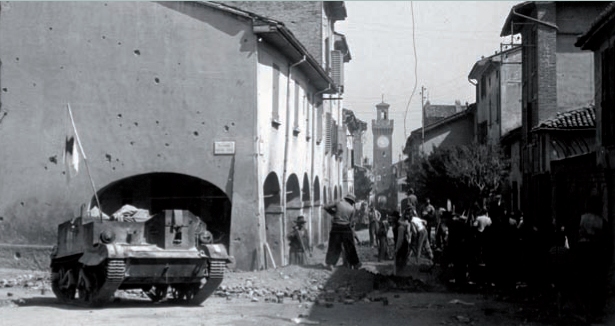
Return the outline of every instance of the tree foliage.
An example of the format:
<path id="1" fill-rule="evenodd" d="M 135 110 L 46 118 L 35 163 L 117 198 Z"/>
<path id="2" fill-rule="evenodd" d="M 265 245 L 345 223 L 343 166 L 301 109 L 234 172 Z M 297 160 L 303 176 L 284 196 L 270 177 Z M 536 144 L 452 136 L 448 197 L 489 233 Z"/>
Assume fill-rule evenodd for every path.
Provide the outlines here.
<path id="1" fill-rule="evenodd" d="M 407 182 L 421 198 L 428 197 L 434 202 L 442 206 L 446 199 L 450 199 L 455 203 L 462 203 L 465 207 L 487 196 L 492 192 L 498 192 L 508 176 L 509 162 L 504 157 L 498 145 L 486 145 L 474 143 L 475 144 L 443 148 L 437 148 L 428 156 L 419 158 L 416 163 L 410 166 L 407 171 L 408 178 Z"/>
<path id="2" fill-rule="evenodd" d="M 354 192 L 357 200 L 368 200 L 373 187 L 372 176 L 371 171 L 365 168 L 356 166 L 354 168 Z"/>

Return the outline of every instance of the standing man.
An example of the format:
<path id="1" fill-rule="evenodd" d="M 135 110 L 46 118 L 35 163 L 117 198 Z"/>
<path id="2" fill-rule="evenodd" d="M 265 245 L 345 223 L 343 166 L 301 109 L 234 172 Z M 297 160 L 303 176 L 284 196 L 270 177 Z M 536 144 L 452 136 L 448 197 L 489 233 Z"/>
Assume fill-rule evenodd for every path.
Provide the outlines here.
<path id="1" fill-rule="evenodd" d="M 369 219 L 369 232 L 370 246 L 375 247 L 378 245 L 379 239 L 377 235 L 378 233 L 378 229 L 379 223 L 381 219 L 381 215 L 379 211 L 375 209 L 375 208 L 372 203 L 371 205 L 370 203 L 368 215 Z"/>
<path id="2" fill-rule="evenodd" d="M 408 201 L 407 203 L 408 207 L 412 207 L 415 210 L 419 209 L 418 208 L 418 199 L 416 195 L 414 193 L 414 189 L 412 188 L 411 187 L 408 191 L 408 195 L 407 197 Z"/>
<path id="3" fill-rule="evenodd" d="M 426 198 L 425 202 L 425 206 L 423 208 L 422 213 L 422 217 L 427 223 L 427 233 L 429 242 L 433 244 L 435 240 L 435 233 L 432 238 L 432 230 L 435 230 L 437 223 L 436 212 L 434 207 L 431 203 L 429 198 Z"/>
<path id="4" fill-rule="evenodd" d="M 403 270 L 407 264 L 410 252 L 410 244 L 412 239 L 411 226 L 408 221 L 406 215 L 400 215 L 396 210 L 393 214 L 393 232 L 395 245 L 394 250 L 394 275 L 398 275 Z"/>
<path id="5" fill-rule="evenodd" d="M 326 259 L 327 268 L 330 270 L 336 265 L 343 248 L 349 265 L 357 269 L 361 266 L 358 255 L 356 250 L 353 230 L 351 224 L 354 218 L 355 211 L 354 207 L 355 199 L 354 195 L 348 194 L 340 201 L 329 204 L 324 207 L 325 211 L 333 216 Z"/>
<path id="6" fill-rule="evenodd" d="M 428 237 L 427 230 L 427 222 L 417 216 L 412 216 L 409 221 L 411 228 L 412 233 L 411 246 L 411 251 L 414 251 L 416 258 L 416 263 L 420 265 L 420 257 L 424 248 L 426 252 L 428 259 L 433 261 L 433 254 Z"/>
<path id="7" fill-rule="evenodd" d="M 309 252 L 311 256 L 311 249 L 309 241 L 308 231 L 305 227 L 306 220 L 302 215 L 298 217 L 292 231 L 289 235 L 288 238 L 290 242 L 289 263 L 293 265 L 306 265 L 308 262 L 306 255 Z"/>

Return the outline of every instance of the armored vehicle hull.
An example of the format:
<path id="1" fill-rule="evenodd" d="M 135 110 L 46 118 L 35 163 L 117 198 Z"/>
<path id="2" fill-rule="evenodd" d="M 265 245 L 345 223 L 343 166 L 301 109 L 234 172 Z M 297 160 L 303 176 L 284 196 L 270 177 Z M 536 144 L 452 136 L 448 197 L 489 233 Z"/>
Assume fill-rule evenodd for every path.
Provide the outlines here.
<path id="1" fill-rule="evenodd" d="M 222 282 L 226 265 L 233 261 L 223 245 L 207 243 L 207 231 L 202 228 L 202 221 L 188 211 L 176 210 L 167 210 L 144 221 L 127 221 L 90 217 L 79 218 L 60 224 L 58 228 L 58 243 L 51 256 L 52 290 L 60 301 L 91 306 L 103 305 L 111 300 L 118 289 L 142 289 L 153 302 L 169 298 L 185 305 L 199 305 L 209 297 Z"/>

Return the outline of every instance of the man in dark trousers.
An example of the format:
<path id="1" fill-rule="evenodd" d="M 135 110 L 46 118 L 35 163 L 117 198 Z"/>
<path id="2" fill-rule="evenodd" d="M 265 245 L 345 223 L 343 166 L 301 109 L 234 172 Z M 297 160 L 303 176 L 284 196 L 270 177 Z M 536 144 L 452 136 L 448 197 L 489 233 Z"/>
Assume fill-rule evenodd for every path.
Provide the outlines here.
<path id="1" fill-rule="evenodd" d="M 377 247 L 379 239 L 377 233 L 378 235 L 378 227 L 381 219 L 381 215 L 379 211 L 375 209 L 375 208 L 372 203 L 369 206 L 368 216 L 369 220 L 369 230 L 370 246 L 375 247 Z"/>
<path id="2" fill-rule="evenodd" d="M 288 237 L 290 243 L 289 260 L 289 264 L 294 265 L 307 265 L 308 261 L 306 256 L 308 252 L 311 257 L 311 247 L 309 241 L 309 236 L 308 231 L 305 227 L 306 221 L 304 216 L 300 215 L 295 222 L 295 226 L 294 226 L 292 231 Z"/>
<path id="3" fill-rule="evenodd" d="M 354 207 L 355 199 L 354 195 L 348 194 L 340 201 L 333 203 L 324 206 L 325 211 L 333 216 L 326 259 L 327 269 L 332 270 L 337 263 L 342 252 L 342 246 L 346 256 L 349 267 L 358 269 L 361 265 L 356 249 L 355 244 L 353 231 L 351 224 L 354 218 L 355 211 Z"/>

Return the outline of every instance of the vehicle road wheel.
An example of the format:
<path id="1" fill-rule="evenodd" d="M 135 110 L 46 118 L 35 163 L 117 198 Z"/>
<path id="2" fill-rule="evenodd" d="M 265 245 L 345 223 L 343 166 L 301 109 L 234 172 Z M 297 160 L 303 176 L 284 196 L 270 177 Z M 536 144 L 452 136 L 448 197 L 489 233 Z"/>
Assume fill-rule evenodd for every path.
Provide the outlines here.
<path id="1" fill-rule="evenodd" d="M 166 298 L 168 290 L 168 286 L 166 285 L 154 285 L 148 290 L 143 289 L 146 295 L 154 302 L 158 302 Z"/>
<path id="2" fill-rule="evenodd" d="M 52 268 L 51 283 L 52 290 L 56 297 L 62 302 L 67 302 L 75 298 L 76 290 L 76 284 L 70 284 L 75 282 L 76 278 L 73 272 L 71 276 L 72 271 L 68 269 L 63 266 L 62 266 Z"/>

